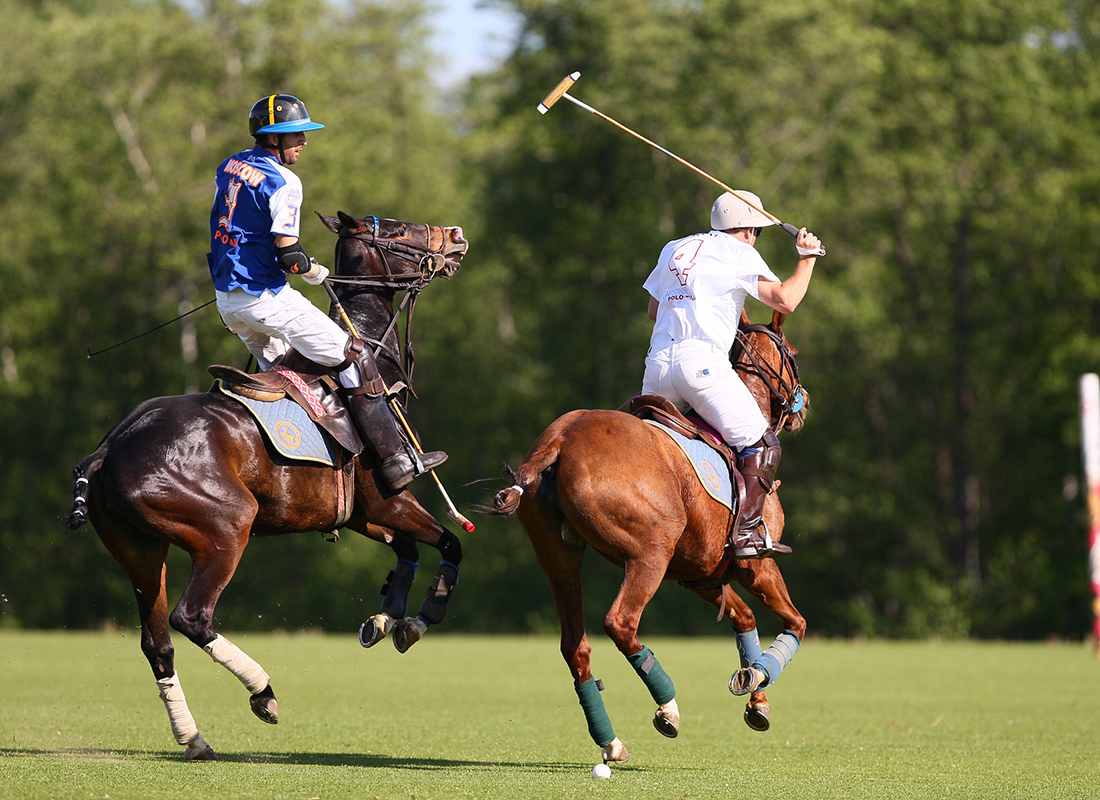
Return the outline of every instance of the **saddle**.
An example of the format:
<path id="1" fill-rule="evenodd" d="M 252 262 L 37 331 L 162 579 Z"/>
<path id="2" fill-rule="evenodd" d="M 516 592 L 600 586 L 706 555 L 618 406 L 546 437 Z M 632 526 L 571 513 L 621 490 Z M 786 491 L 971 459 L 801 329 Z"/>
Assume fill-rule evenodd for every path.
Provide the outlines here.
<path id="1" fill-rule="evenodd" d="M 745 488 L 744 479 L 736 467 L 736 458 L 731 448 L 722 441 L 701 419 L 697 422 L 682 413 L 666 398 L 656 395 L 638 395 L 630 400 L 629 410 L 632 415 L 643 420 L 651 420 L 669 428 L 687 438 L 702 441 L 722 456 L 735 486 L 735 511 L 731 513 L 723 556 L 717 568 L 709 578 L 701 581 L 680 581 L 681 585 L 691 590 L 720 588 L 727 583 L 734 567 L 734 544 L 740 524 L 741 513 L 745 499 Z"/>
<path id="2" fill-rule="evenodd" d="M 208 371 L 227 391 L 261 402 L 272 402 L 285 398 L 292 400 L 306 411 L 312 421 L 325 430 L 341 447 L 353 456 L 362 452 L 364 445 L 351 417 L 337 391 L 339 386 L 329 369 L 310 361 L 295 351 L 290 351 L 271 370 L 253 374 L 226 365 L 210 365 Z"/>

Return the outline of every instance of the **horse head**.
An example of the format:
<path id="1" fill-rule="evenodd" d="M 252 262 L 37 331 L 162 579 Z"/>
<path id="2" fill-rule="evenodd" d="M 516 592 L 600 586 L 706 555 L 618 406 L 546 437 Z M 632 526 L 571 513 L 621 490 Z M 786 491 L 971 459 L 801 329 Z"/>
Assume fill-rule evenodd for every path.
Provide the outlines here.
<path id="1" fill-rule="evenodd" d="M 341 276 L 376 277 L 401 283 L 419 283 L 423 285 L 438 276 L 449 280 L 456 273 L 469 246 L 460 226 L 442 227 L 374 217 L 356 217 L 338 210 L 336 218 L 317 213 L 324 224 L 340 237 L 336 250 L 335 274 Z"/>
<path id="2" fill-rule="evenodd" d="M 775 430 L 797 431 L 802 427 L 809 407 L 809 395 L 800 383 L 797 362 L 798 351 L 787 339 L 782 330 L 786 315 L 775 310 L 770 325 L 752 324 L 743 309 L 738 333 L 730 355 L 732 364 L 756 398 Z"/>

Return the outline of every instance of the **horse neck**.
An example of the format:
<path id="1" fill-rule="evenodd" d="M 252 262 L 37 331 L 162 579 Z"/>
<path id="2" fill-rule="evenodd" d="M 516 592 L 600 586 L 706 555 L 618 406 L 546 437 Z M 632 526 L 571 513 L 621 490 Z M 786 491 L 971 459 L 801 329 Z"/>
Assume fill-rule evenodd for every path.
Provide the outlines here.
<path id="1" fill-rule="evenodd" d="M 343 302 L 344 308 L 361 338 L 377 339 L 382 336 L 394 317 L 393 305 L 394 291 L 387 290 L 359 294 Z M 390 336 L 396 340 L 395 333 Z"/>

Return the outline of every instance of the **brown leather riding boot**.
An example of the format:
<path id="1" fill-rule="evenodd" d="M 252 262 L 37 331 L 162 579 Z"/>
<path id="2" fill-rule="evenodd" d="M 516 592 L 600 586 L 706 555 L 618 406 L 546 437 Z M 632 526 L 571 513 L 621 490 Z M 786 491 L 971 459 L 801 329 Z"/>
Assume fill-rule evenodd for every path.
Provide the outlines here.
<path id="1" fill-rule="evenodd" d="M 380 473 L 383 480 L 394 492 L 400 491 L 416 477 L 439 466 L 447 459 L 447 454 L 439 451 L 416 453 L 410 450 L 398 430 L 393 416 L 384 398 L 350 390 L 348 394 L 349 406 L 357 426 L 365 441 L 380 459 Z"/>
<path id="2" fill-rule="evenodd" d="M 775 434 L 769 428 L 759 442 L 742 450 L 738 455 L 738 468 L 745 480 L 746 495 L 734 552 L 736 559 L 751 559 L 776 558 L 792 552 L 790 547 L 772 540 L 762 517 L 764 503 L 774 484 L 774 476 L 781 457 L 781 447 Z"/>

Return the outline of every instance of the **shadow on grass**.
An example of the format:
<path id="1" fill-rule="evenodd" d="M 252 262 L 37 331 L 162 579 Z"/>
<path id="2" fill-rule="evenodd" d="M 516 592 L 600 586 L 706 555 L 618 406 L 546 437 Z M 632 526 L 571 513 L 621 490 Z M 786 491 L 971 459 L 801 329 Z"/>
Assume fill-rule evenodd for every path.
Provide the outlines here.
<path id="1" fill-rule="evenodd" d="M 503 768 L 534 773 L 570 773 L 590 769 L 590 765 L 582 762 L 534 762 L 484 761 L 390 756 L 381 754 L 272 752 L 235 752 L 218 754 L 218 762 L 236 764 L 280 764 L 292 766 L 349 767 L 375 769 L 444 770 L 450 772 L 461 770 L 479 771 Z M 8 748 L 0 747 L 0 758 L 23 758 L 44 757 L 97 760 L 119 762 L 162 761 L 183 762 L 182 751 L 120 749 L 68 748 L 55 750 Z M 645 772 L 644 766 L 621 765 L 623 769 Z"/>

